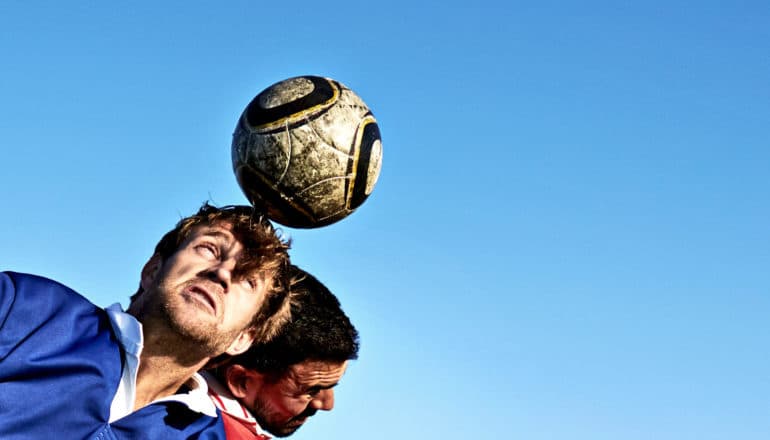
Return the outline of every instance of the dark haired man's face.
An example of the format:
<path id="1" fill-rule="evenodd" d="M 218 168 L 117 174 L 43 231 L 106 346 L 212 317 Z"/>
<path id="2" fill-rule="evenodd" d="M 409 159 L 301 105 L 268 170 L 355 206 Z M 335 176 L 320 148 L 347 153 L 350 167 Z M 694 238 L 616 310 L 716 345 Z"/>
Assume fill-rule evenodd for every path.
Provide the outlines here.
<path id="1" fill-rule="evenodd" d="M 271 382 L 263 381 L 250 389 L 248 394 L 242 402 L 249 408 L 262 428 L 279 437 L 285 437 L 292 434 L 319 410 L 330 411 L 334 405 L 334 392 L 333 388 L 340 380 L 344 374 L 347 366 L 347 361 L 342 363 L 315 361 L 305 361 L 290 367 L 289 371 L 277 380 Z"/>

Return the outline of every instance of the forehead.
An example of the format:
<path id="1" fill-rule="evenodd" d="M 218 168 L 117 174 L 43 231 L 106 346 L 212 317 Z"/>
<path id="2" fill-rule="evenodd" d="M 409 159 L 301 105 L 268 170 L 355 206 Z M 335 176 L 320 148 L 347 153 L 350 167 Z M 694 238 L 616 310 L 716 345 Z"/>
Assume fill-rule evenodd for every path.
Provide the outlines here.
<path id="1" fill-rule="evenodd" d="M 337 383 L 345 373 L 348 361 L 340 362 L 332 362 L 307 360 L 300 363 L 292 365 L 287 373 L 287 378 L 298 385 L 332 385 Z"/>
<path id="2" fill-rule="evenodd" d="M 217 222 L 217 223 L 206 225 L 198 225 L 193 227 L 190 231 L 185 241 L 189 242 L 198 238 L 204 237 L 208 237 L 228 242 L 240 241 L 233 230 L 232 224 L 227 222 Z"/>

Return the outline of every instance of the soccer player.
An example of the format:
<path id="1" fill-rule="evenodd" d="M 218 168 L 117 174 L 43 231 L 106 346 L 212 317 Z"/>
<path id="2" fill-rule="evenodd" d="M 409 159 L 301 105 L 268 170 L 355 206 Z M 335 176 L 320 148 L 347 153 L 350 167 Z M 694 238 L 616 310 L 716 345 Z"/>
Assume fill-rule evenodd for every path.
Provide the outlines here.
<path id="1" fill-rule="evenodd" d="M 291 320 L 284 325 L 276 337 L 268 342 L 257 342 L 246 352 L 229 360 L 226 365 L 204 373 L 209 385 L 209 393 L 222 411 L 228 439 L 269 439 L 266 431 L 278 437 L 289 436 L 319 410 L 330 411 L 334 404 L 334 389 L 344 374 L 349 361 L 357 358 L 359 346 L 358 332 L 343 311 L 337 298 L 317 278 L 293 266 L 295 280 L 291 288 Z"/>
<path id="2" fill-rule="evenodd" d="M 288 243 L 280 238 L 269 222 L 255 216 L 251 207 L 233 206 L 218 208 L 205 204 L 196 215 L 183 219 L 161 239 L 141 273 L 139 290 L 132 298 L 126 314 L 116 305 L 103 310 L 65 286 L 41 277 L 10 272 L 0 273 L 0 439 L 9 440 L 57 438 L 78 439 L 188 438 L 206 432 L 209 438 L 225 438 L 222 421 L 208 396 L 205 380 L 196 374 L 210 359 L 222 355 L 236 355 L 272 336 L 289 315 L 287 293 Z"/>

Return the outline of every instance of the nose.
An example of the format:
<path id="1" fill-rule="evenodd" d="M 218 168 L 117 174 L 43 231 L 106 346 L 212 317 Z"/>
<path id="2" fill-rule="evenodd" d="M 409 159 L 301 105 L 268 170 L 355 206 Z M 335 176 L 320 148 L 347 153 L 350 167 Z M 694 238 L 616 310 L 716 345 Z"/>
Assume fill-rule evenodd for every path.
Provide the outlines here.
<path id="1" fill-rule="evenodd" d="M 317 410 L 330 411 L 334 408 L 334 389 L 326 389 L 326 390 L 322 390 L 315 396 L 311 402 L 311 407 Z"/>
<path id="2" fill-rule="evenodd" d="M 232 274 L 235 267 L 235 260 L 231 259 L 221 261 L 218 265 L 214 267 L 209 271 L 209 275 L 211 279 L 221 285 L 226 293 L 229 289 L 230 285 L 232 281 Z"/>

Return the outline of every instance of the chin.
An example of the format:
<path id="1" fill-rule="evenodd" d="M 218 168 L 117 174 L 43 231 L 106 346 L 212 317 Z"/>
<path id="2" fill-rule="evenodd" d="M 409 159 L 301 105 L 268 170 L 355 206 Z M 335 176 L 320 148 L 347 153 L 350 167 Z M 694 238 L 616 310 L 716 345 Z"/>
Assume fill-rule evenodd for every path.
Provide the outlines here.
<path id="1" fill-rule="evenodd" d="M 275 437 L 282 438 L 288 437 L 298 430 L 300 428 L 298 427 L 294 428 L 292 428 L 283 430 L 276 432 L 271 432 Z"/>
<path id="2" fill-rule="evenodd" d="M 274 429 L 265 429 L 276 437 L 280 438 L 287 437 L 291 435 L 297 431 L 302 425 L 302 424 L 294 426 L 281 426 L 280 428 L 272 427 Z"/>

